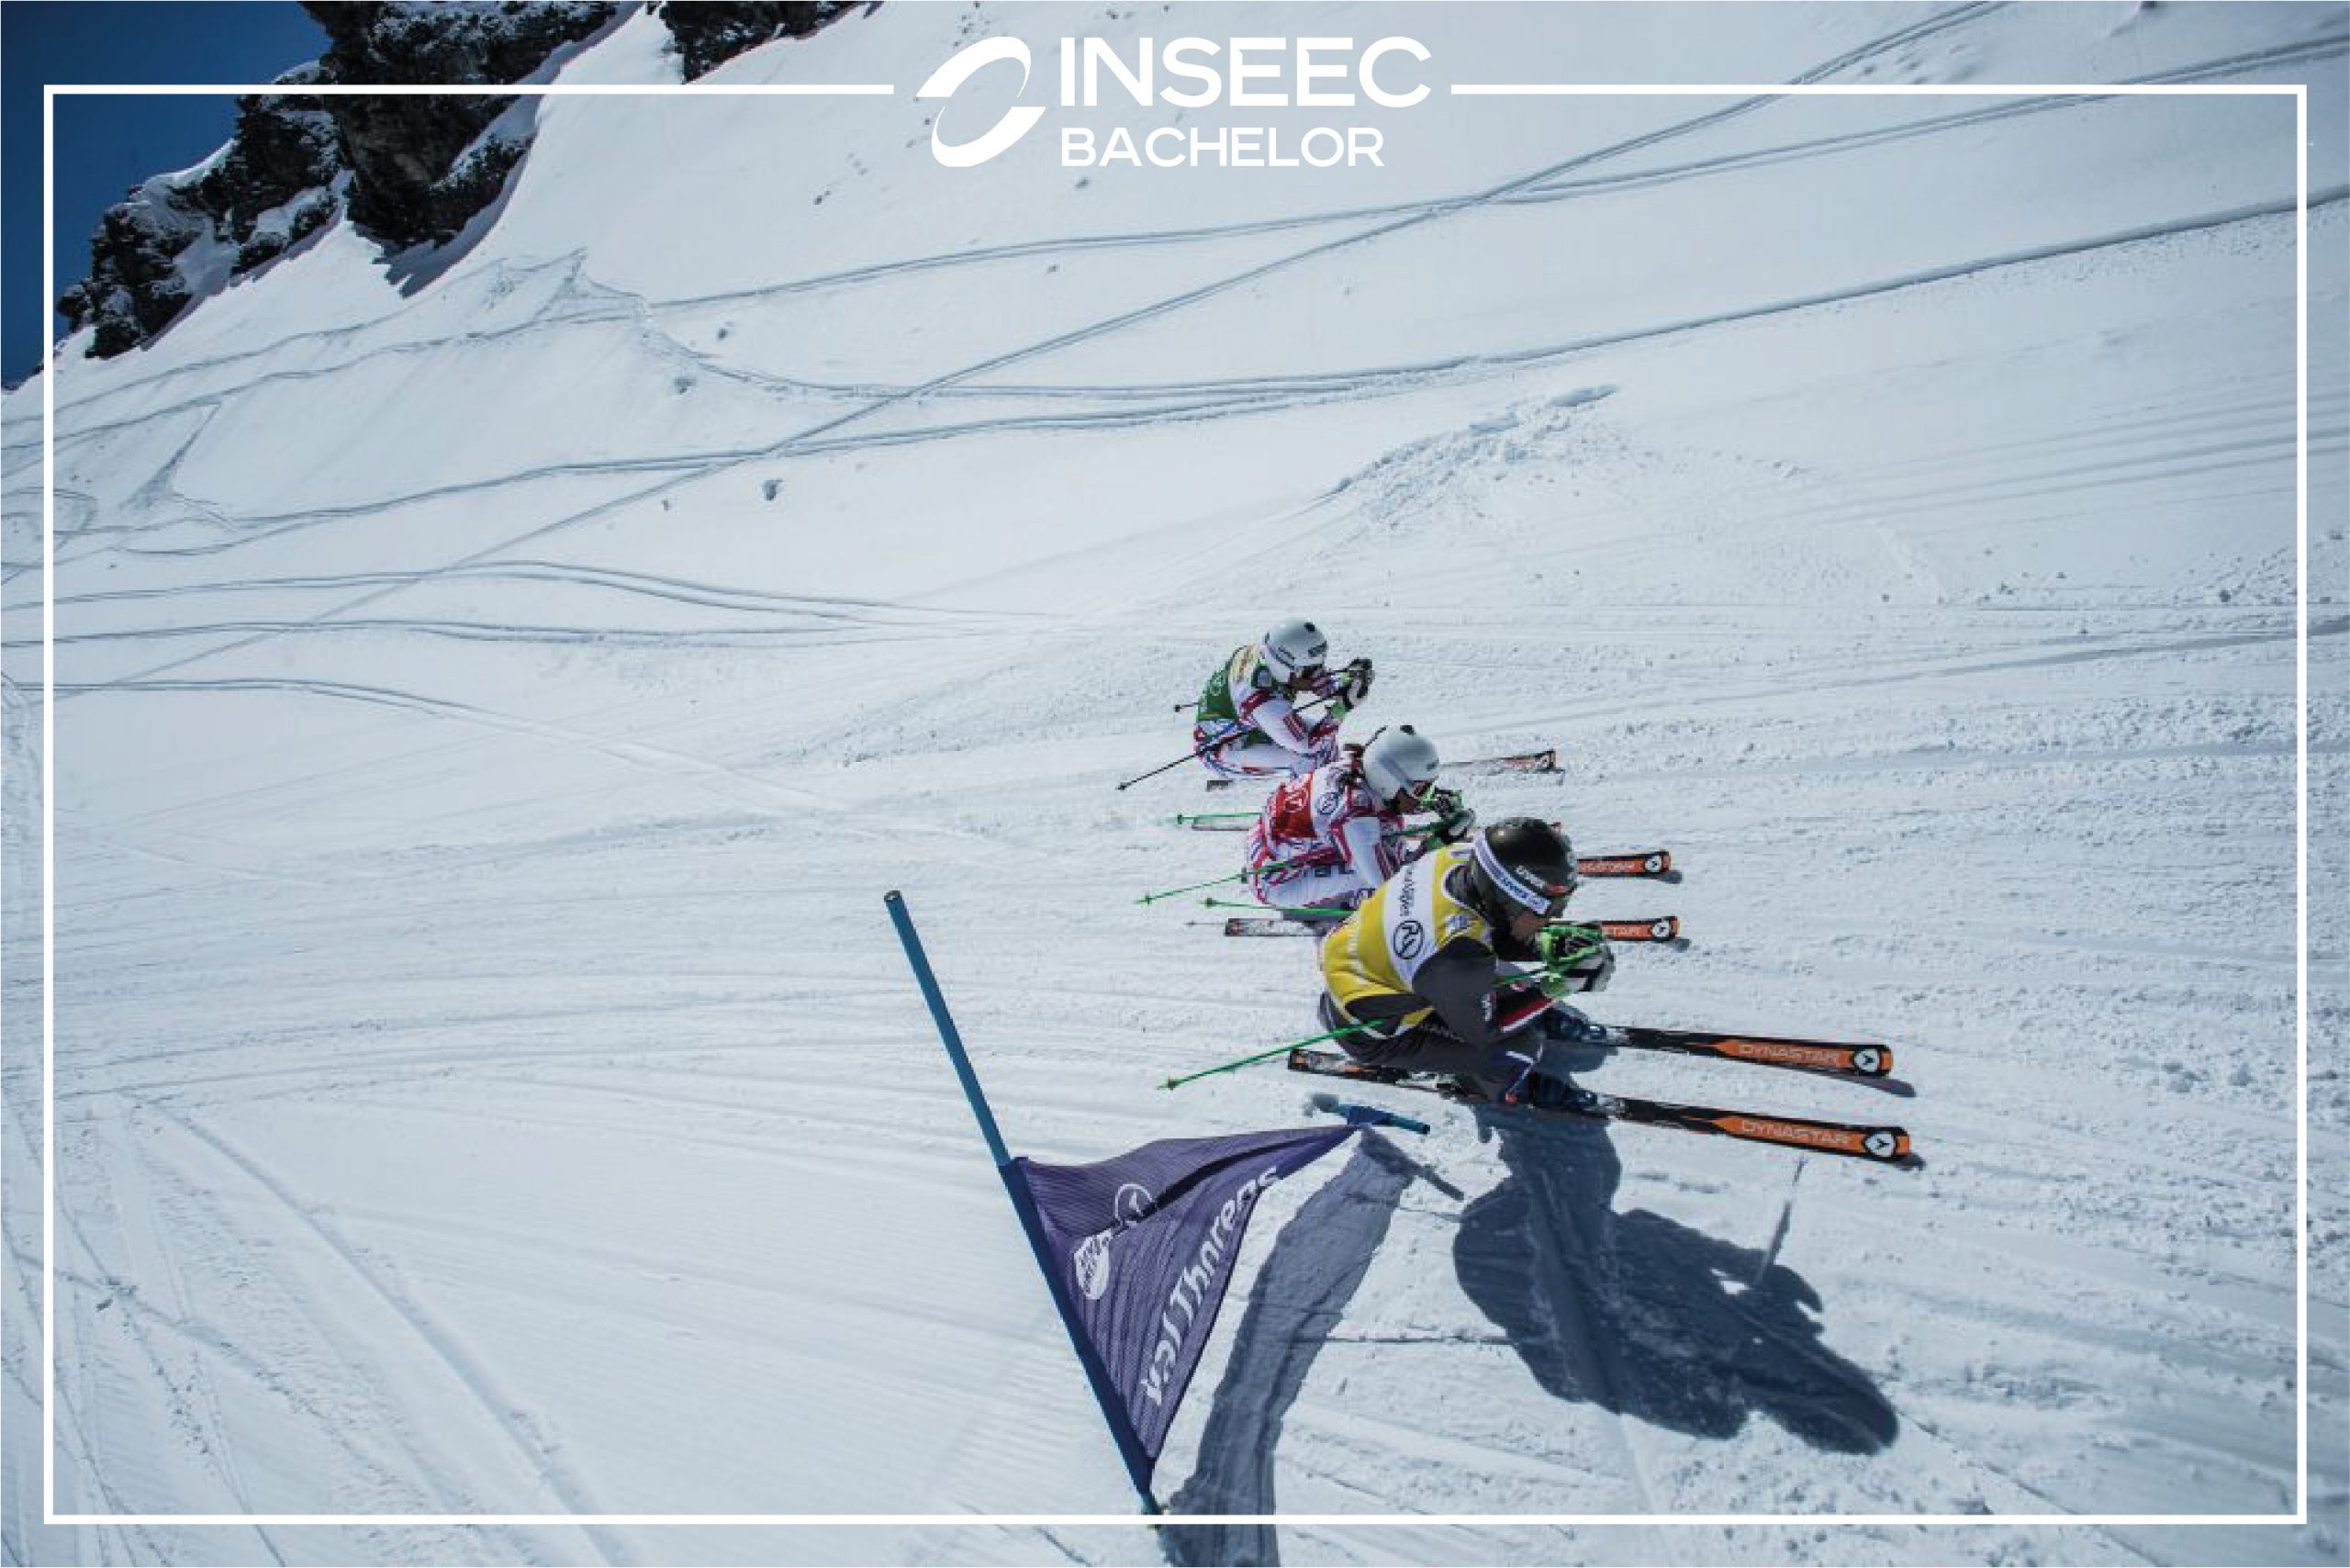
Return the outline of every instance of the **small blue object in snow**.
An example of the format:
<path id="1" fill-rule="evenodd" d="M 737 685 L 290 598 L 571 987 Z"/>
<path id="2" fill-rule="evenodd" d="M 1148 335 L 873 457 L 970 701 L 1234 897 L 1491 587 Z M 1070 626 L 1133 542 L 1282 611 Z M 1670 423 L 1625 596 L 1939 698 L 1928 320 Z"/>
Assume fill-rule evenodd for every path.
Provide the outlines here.
<path id="1" fill-rule="evenodd" d="M 1375 1106 L 1339 1100 L 1334 1095 L 1325 1092 L 1316 1092 L 1308 1097 L 1308 1109 L 1340 1115 L 1351 1126 L 1388 1127 L 1426 1136 L 1431 1131 L 1429 1125 Z"/>

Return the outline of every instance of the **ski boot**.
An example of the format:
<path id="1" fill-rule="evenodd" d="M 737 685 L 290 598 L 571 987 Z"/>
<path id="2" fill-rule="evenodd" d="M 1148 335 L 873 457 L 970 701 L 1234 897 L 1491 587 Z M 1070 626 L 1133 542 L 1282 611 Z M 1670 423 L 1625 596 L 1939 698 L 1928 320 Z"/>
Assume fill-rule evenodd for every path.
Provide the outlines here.
<path id="1" fill-rule="evenodd" d="M 1606 1029 L 1578 1010 L 1562 1004 L 1555 1004 L 1540 1016 L 1539 1022 L 1545 1040 L 1565 1045 L 1595 1044 L 1606 1039 Z"/>
<path id="2" fill-rule="evenodd" d="M 1501 1070 L 1498 1083 L 1490 1090 L 1493 1100 L 1506 1105 L 1525 1105 L 1539 1109 L 1556 1109 L 1576 1103 L 1583 1092 L 1567 1075 L 1542 1070 L 1539 1055 L 1515 1050 L 1504 1053 L 1495 1065 Z"/>
<path id="3" fill-rule="evenodd" d="M 1565 1074 L 1537 1070 L 1529 1073 L 1519 1087 L 1516 1102 L 1538 1110 L 1557 1110 L 1571 1107 L 1580 1103 L 1585 1092 Z"/>

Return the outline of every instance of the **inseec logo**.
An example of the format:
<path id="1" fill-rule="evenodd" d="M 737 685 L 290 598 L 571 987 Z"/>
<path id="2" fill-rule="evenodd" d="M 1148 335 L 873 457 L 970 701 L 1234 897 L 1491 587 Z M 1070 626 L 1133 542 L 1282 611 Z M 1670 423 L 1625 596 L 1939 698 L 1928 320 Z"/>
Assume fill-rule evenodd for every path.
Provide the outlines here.
<path id="1" fill-rule="evenodd" d="M 1348 38 L 1178 38 L 1159 48 L 1152 38 L 1133 40 L 1131 56 L 1108 39 L 1058 39 L 1058 107 L 1092 109 L 1125 98 L 1140 108 L 1357 109 L 1365 103 L 1387 109 L 1410 109 L 1431 92 L 1416 69 L 1430 59 L 1429 50 L 1410 38 L 1393 35 L 1360 49 Z M 1316 123 L 1303 128 L 1283 124 L 1151 127 L 1063 125 L 1058 133 L 1060 162 L 1064 167 L 1326 168 L 1383 165 L 1384 135 L 1371 125 Z M 940 115 L 932 125 L 933 155 L 947 168 L 971 168 L 998 157 L 1022 140 L 1047 113 L 1036 105 L 1015 105 L 977 138 L 949 141 Z M 1024 95 L 1035 65 L 1028 44 L 1018 39 L 996 37 L 965 48 L 940 66 L 915 93 L 919 99 L 949 99 L 983 68 L 1001 62 L 1018 63 Z"/>

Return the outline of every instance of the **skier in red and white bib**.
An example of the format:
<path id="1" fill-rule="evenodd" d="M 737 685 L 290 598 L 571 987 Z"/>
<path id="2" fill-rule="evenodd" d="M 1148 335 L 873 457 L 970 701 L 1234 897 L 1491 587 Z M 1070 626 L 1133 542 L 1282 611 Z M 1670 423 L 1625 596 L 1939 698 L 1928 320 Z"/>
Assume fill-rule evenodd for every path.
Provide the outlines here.
<path id="1" fill-rule="evenodd" d="M 1340 722 L 1368 695 L 1373 676 L 1370 659 L 1357 659 L 1337 672 L 1326 668 L 1327 640 L 1311 622 L 1293 620 L 1279 623 L 1258 643 L 1237 648 L 1211 677 L 1197 705 L 1193 744 L 1208 770 L 1225 778 L 1300 776 L 1337 756 Z M 1320 699 L 1299 711 L 1308 699 Z"/>
<path id="2" fill-rule="evenodd" d="M 1435 786 L 1439 762 L 1434 744 L 1407 724 L 1379 731 L 1364 747 L 1348 746 L 1340 757 L 1275 789 L 1247 839 L 1248 886 L 1261 903 L 1285 908 L 1350 909 L 1422 851 L 1438 843 L 1456 842 L 1474 827 L 1474 815 L 1455 794 Z M 1406 813 L 1438 813 L 1437 832 L 1423 838 L 1404 834 Z"/>

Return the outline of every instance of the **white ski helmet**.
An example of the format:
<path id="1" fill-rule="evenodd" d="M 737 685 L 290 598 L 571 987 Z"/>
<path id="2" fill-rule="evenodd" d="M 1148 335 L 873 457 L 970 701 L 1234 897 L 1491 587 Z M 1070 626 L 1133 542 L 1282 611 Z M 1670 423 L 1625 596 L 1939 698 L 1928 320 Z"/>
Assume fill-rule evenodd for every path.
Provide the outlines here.
<path id="1" fill-rule="evenodd" d="M 1259 648 L 1263 658 L 1280 678 L 1292 683 L 1319 673 L 1327 651 L 1327 640 L 1312 622 L 1292 619 L 1278 623 L 1264 637 Z"/>
<path id="2" fill-rule="evenodd" d="M 1393 805 L 1402 794 L 1432 784 L 1438 775 L 1439 760 L 1436 745 L 1408 724 L 1384 728 L 1375 734 L 1361 754 L 1360 766 L 1363 778 L 1375 799 L 1383 806 Z"/>

